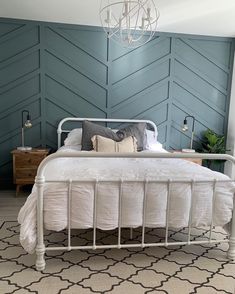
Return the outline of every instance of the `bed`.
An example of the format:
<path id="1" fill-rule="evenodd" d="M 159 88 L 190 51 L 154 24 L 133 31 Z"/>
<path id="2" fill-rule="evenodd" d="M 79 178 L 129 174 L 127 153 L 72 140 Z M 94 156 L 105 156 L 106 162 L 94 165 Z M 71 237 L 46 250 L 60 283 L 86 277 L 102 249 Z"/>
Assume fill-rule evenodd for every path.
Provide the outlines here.
<path id="1" fill-rule="evenodd" d="M 141 120 L 95 119 L 67 118 L 61 121 L 58 127 L 58 151 L 45 159 L 39 167 L 32 192 L 19 214 L 18 220 L 21 225 L 20 236 L 20 242 L 27 252 L 32 253 L 36 251 L 36 270 L 43 270 L 45 266 L 44 251 L 55 250 L 94 249 L 162 246 L 224 242 L 229 242 L 228 258 L 235 260 L 235 230 L 233 206 L 234 186 L 233 181 L 224 175 L 183 159 L 189 157 L 230 160 L 234 164 L 235 159 L 230 155 L 206 154 L 167 153 L 156 141 L 157 135 L 157 127 L 153 122 Z M 67 129 L 63 129 L 63 125 L 68 122 L 80 122 L 85 120 L 108 123 L 145 123 L 152 128 L 153 137 L 156 143 L 152 149 L 139 152 L 117 153 L 80 151 L 79 144 L 61 146 L 62 133 L 72 133 Z M 67 246 L 46 247 L 44 243 L 44 229 L 59 231 L 66 229 L 68 233 Z M 93 229 L 93 245 L 71 246 L 71 229 Z M 118 233 L 117 244 L 103 245 L 96 245 L 96 229 L 105 230 L 117 229 Z M 141 243 L 123 244 L 121 238 L 123 228 L 138 228 L 141 227 Z M 149 243 L 145 239 L 145 228 L 157 228 L 165 228 L 165 237 L 164 242 Z M 186 242 L 168 242 L 168 232 L 170 227 L 177 228 L 188 227 L 188 237 Z M 191 228 L 203 226 L 210 226 L 210 235 L 208 240 L 191 241 Z M 229 240 L 213 240 L 212 235 L 213 226 L 229 226 Z"/>

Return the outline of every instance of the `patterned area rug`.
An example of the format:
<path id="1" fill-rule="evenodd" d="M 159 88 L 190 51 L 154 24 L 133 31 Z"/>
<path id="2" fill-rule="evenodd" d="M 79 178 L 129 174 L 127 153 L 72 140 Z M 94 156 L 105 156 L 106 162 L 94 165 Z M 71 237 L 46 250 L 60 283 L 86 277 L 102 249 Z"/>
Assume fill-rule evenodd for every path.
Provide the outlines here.
<path id="1" fill-rule="evenodd" d="M 230 262 L 226 258 L 227 244 L 178 246 L 137 249 L 112 249 L 92 251 L 87 250 L 66 252 L 58 251 L 52 251 L 46 254 L 46 269 L 42 272 L 36 272 L 34 264 L 36 256 L 27 254 L 19 244 L 19 227 L 16 222 L 9 221 L 2 223 L 0 229 L 0 294 L 12 293 L 23 294 L 29 293 L 50 294 L 116 293 L 125 294 L 158 293 L 181 294 L 198 293 L 202 294 L 221 293 L 234 293 L 235 279 L 235 264 Z M 72 245 L 91 244 L 92 230 L 72 230 Z M 66 231 L 58 233 L 46 232 L 46 241 L 48 245 L 66 244 Z M 117 239 L 117 231 L 98 232 L 98 244 L 114 243 Z M 163 239 L 165 231 L 161 229 L 148 229 L 146 235 L 146 241 L 156 242 Z M 187 240 L 187 228 L 179 231 L 169 230 L 169 241 Z M 129 240 L 129 229 L 123 229 L 123 243 L 130 243 L 140 240 L 140 230 L 134 229 L 133 240 Z M 192 239 L 205 239 L 208 234 L 207 229 L 193 229 L 192 234 Z M 225 232 L 219 228 L 213 231 L 213 238 L 226 238 Z"/>

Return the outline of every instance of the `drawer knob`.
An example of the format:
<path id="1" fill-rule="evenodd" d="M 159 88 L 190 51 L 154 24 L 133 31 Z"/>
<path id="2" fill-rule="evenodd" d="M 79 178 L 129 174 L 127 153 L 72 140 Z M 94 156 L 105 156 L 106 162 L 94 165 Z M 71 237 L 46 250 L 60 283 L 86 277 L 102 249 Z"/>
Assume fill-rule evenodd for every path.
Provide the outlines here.
<path id="1" fill-rule="evenodd" d="M 28 163 L 31 163 L 31 159 L 28 159 Z"/>

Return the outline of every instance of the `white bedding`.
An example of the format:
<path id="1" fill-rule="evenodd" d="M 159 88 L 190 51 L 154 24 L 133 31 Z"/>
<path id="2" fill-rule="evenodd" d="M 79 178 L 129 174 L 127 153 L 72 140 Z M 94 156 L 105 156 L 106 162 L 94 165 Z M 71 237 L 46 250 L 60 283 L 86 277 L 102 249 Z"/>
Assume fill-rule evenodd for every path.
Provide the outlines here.
<path id="1" fill-rule="evenodd" d="M 222 180 L 228 180 L 227 176 L 185 160 L 179 159 L 115 158 L 59 158 L 49 163 L 45 175 L 47 179 L 79 180 L 83 179 L 116 180 L 124 179 L 141 180 L 146 179 L 153 180 L 180 179 L 211 180 L 215 179 Z M 67 199 L 68 185 L 63 183 L 47 183 L 44 190 L 44 225 L 46 229 L 59 231 L 67 228 Z M 93 213 L 94 183 L 73 183 L 72 188 L 71 221 L 71 228 L 91 228 L 93 224 Z M 99 183 L 97 201 L 97 228 L 105 230 L 113 229 L 118 226 L 118 200 L 119 186 L 117 182 Z M 137 183 L 124 183 L 122 197 L 122 227 L 137 227 L 142 225 L 142 208 L 144 191 L 143 184 Z M 172 183 L 170 194 L 171 201 L 170 203 L 169 226 L 178 228 L 188 225 L 191 197 L 190 183 L 179 184 Z M 165 227 L 166 207 L 167 185 L 159 183 L 149 183 L 147 190 L 146 227 Z M 20 241 L 25 250 L 31 253 L 34 251 L 36 243 L 36 202 L 37 198 L 36 187 L 34 186 L 31 193 L 26 202 L 19 212 L 18 221 L 21 225 L 20 236 Z M 210 226 L 213 188 L 212 184 L 199 183 L 195 185 L 192 199 L 193 203 L 192 226 Z M 214 225 L 224 226 L 231 220 L 233 203 L 232 183 L 217 183 L 215 203 Z M 68 147 L 61 150 L 73 151 Z"/>

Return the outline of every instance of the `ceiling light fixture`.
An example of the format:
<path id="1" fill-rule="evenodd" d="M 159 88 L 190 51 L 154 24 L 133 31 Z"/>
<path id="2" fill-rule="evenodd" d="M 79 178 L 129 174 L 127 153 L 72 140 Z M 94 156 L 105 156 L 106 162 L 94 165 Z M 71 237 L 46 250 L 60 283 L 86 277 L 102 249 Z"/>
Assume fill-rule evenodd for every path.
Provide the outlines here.
<path id="1" fill-rule="evenodd" d="M 100 15 L 101 23 L 103 27 L 109 38 L 117 42 L 122 44 L 126 47 L 135 48 L 140 46 L 146 43 L 152 39 L 156 31 L 158 21 L 160 14 L 153 0 L 127 0 L 123 1 L 107 0 L 101 0 Z"/>

